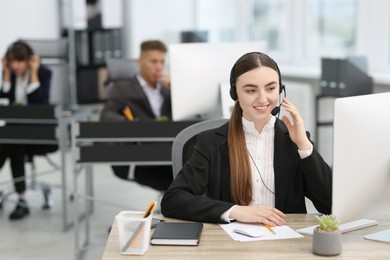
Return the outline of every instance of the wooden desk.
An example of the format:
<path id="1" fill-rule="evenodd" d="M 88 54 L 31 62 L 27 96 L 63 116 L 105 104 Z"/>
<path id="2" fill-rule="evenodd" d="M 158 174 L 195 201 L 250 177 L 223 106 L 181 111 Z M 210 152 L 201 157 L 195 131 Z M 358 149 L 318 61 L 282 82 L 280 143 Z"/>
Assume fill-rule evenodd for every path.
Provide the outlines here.
<path id="1" fill-rule="evenodd" d="M 115 222 L 109 236 L 102 259 L 106 260 L 139 258 L 146 259 L 194 259 L 198 260 L 215 259 L 232 259 L 236 260 L 247 259 L 319 259 L 324 259 L 324 257 L 314 255 L 312 252 L 312 237 L 306 236 L 303 238 L 267 241 L 245 242 L 237 242 L 232 240 L 219 225 L 213 224 L 205 224 L 201 237 L 200 245 L 195 247 L 187 246 L 150 246 L 148 252 L 143 256 L 120 255 L 117 227 Z M 390 259 L 390 244 L 367 240 L 362 237 L 365 235 L 384 230 L 390 228 L 390 214 L 381 218 L 377 218 L 379 225 L 343 234 L 343 250 L 341 255 L 331 258 L 334 259 Z M 290 214 L 287 218 L 288 225 L 294 229 L 310 226 L 315 224 L 315 219 L 314 215 L 294 214 Z"/>

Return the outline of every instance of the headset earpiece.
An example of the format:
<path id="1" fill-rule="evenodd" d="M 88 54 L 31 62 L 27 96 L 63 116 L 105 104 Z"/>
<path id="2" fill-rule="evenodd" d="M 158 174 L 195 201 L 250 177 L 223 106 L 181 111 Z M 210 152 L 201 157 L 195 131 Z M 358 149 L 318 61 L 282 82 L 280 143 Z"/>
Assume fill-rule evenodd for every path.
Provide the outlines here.
<path id="1" fill-rule="evenodd" d="M 283 83 L 280 87 L 279 94 L 280 94 L 284 91 L 285 93 L 285 89 L 286 89 L 284 84 Z"/>
<path id="2" fill-rule="evenodd" d="M 237 101 L 238 97 L 237 95 L 236 88 L 234 80 L 234 72 L 235 66 L 233 66 L 232 70 L 231 68 L 230 77 L 230 91 L 229 89 L 230 97 L 235 101 Z"/>

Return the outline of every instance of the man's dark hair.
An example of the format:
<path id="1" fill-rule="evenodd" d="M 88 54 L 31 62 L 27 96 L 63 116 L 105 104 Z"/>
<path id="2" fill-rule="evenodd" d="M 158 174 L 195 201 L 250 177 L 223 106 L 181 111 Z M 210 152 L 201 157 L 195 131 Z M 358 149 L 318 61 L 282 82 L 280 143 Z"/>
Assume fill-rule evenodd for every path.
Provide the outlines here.
<path id="1" fill-rule="evenodd" d="M 141 43 L 141 53 L 146 51 L 155 50 L 160 51 L 165 53 L 167 52 L 167 48 L 164 43 L 158 40 L 149 40 Z"/>

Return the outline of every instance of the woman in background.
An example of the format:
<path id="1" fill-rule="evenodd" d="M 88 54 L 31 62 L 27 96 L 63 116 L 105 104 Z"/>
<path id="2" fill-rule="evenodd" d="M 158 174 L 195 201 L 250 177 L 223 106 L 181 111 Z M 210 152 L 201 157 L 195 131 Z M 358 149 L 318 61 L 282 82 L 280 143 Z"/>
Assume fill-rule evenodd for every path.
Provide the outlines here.
<path id="1" fill-rule="evenodd" d="M 261 223 L 273 226 L 285 224 L 285 213 L 306 213 L 305 197 L 309 198 L 319 212 L 329 214 L 331 210 L 331 198 L 332 176 L 330 168 L 314 148 L 304 127 L 304 122 L 295 106 L 284 97 L 280 105 L 291 115 L 292 123 L 285 115 L 282 121 L 275 117 L 279 112 L 278 99 L 284 88 L 278 66 L 269 56 L 259 52 L 250 52 L 238 59 L 231 71 L 230 83 L 231 85 L 230 94 L 235 103 L 229 122 L 218 128 L 206 131 L 198 135 L 193 154 L 186 163 L 165 194 L 161 203 L 162 214 L 168 217 L 203 222 L 225 223 L 234 220 L 249 223 Z"/>
<path id="2" fill-rule="evenodd" d="M 48 104 L 51 78 L 51 71 L 46 67 L 40 63 L 40 58 L 36 55 L 28 44 L 22 41 L 16 41 L 9 46 L 2 60 L 3 72 L 3 80 L 0 91 L 0 98 L 7 98 L 10 105 Z M 0 169 L 3 165 L 7 158 L 10 158 L 11 169 L 14 180 L 15 189 L 19 196 L 19 199 L 15 209 L 10 215 L 10 220 L 21 219 L 30 213 L 24 196 L 26 188 L 24 177 L 25 173 L 24 163 L 26 151 L 26 146 L 22 144 L 21 145 L 13 144 L 0 144 Z"/>

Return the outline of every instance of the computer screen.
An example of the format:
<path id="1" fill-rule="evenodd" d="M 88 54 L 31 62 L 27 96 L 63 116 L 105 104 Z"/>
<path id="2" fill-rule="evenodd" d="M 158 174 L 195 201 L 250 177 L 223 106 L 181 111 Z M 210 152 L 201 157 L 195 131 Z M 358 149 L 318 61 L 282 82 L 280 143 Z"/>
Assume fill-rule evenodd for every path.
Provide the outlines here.
<path id="1" fill-rule="evenodd" d="M 175 121 L 197 119 L 206 119 L 222 117 L 220 89 L 220 85 L 229 81 L 230 71 L 237 59 L 247 52 L 256 51 L 266 52 L 267 42 L 236 42 L 234 43 L 191 43 L 173 44 L 169 45 L 169 49 L 171 84 L 172 110 L 172 119 Z"/>
<path id="2" fill-rule="evenodd" d="M 335 99 L 334 112 L 334 136 L 333 181 L 333 192 L 332 213 L 338 217 L 342 223 L 363 218 L 374 218 L 379 215 L 390 212 L 390 117 L 388 114 L 390 110 L 390 93 L 381 93 L 375 94 L 341 98 Z"/>

